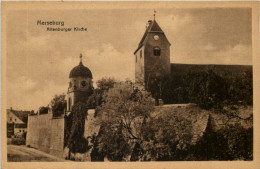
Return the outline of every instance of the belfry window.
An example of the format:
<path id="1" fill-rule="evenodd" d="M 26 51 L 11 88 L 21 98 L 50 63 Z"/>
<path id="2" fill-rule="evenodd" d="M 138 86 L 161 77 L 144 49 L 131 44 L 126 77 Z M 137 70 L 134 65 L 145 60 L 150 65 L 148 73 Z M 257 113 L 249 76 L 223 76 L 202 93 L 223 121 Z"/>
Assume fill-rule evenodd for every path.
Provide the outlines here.
<path id="1" fill-rule="evenodd" d="M 155 47 L 153 53 L 154 51 L 154 56 L 160 56 L 161 52 L 161 49 L 159 47 Z"/>

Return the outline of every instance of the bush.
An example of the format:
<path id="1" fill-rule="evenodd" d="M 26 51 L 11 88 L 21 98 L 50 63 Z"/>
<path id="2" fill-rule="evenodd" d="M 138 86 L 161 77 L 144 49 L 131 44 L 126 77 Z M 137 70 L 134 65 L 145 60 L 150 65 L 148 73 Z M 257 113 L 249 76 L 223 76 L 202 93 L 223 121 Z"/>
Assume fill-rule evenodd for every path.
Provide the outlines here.
<path id="1" fill-rule="evenodd" d="M 68 147 L 69 149 L 69 160 L 70 158 L 71 151 L 73 153 L 84 153 L 90 149 L 89 145 L 88 147 L 88 142 L 84 137 L 85 124 L 85 120 L 87 116 L 87 110 L 88 112 L 87 105 L 84 103 L 79 102 L 74 105 L 73 105 L 71 114 L 65 118 L 65 130 L 64 147 Z"/>
<path id="2" fill-rule="evenodd" d="M 16 145 L 25 145 L 25 139 L 23 138 L 13 138 L 12 137 L 11 144 Z"/>
<path id="3" fill-rule="evenodd" d="M 234 160 L 253 160 L 253 128 L 247 128 L 249 129 L 243 128 L 240 124 L 236 124 L 234 125 L 230 125 L 220 130 L 219 133 L 223 134 L 228 144 L 229 150 Z"/>
<path id="4" fill-rule="evenodd" d="M 48 106 L 46 107 L 43 106 L 39 108 L 39 114 L 48 114 L 49 108 Z"/>
<path id="5" fill-rule="evenodd" d="M 115 161 L 121 161 L 127 159 L 131 153 L 131 149 L 132 145 L 140 141 L 142 136 L 142 123 L 144 119 L 149 117 L 150 113 L 154 111 L 154 103 L 152 98 L 150 94 L 145 91 L 139 90 L 131 81 L 128 81 L 115 84 L 113 88 L 111 88 L 107 91 L 103 97 L 104 102 L 99 108 L 99 113 L 98 117 L 102 118 L 101 125 L 100 134 L 97 138 L 99 145 L 97 145 L 98 153 L 103 154 L 110 160 Z"/>
<path id="6" fill-rule="evenodd" d="M 65 94 L 60 94 L 62 95 L 55 95 L 53 99 L 51 101 L 51 103 L 50 103 L 53 115 L 55 117 L 62 116 L 60 115 L 64 114 L 65 108 L 66 110 L 66 105 Z"/>
<path id="7" fill-rule="evenodd" d="M 162 83 L 165 84 L 162 89 L 162 98 L 166 104 L 192 103 L 198 104 L 201 108 L 206 109 L 219 109 L 223 108 L 223 106 L 232 104 L 241 105 L 252 105 L 253 101 L 253 85 L 252 81 L 253 79 L 252 75 L 252 71 L 245 71 L 238 74 L 234 76 L 227 76 L 219 73 L 213 69 L 206 70 L 192 70 L 188 72 L 171 74 L 171 78 L 166 79 L 166 82 Z"/>

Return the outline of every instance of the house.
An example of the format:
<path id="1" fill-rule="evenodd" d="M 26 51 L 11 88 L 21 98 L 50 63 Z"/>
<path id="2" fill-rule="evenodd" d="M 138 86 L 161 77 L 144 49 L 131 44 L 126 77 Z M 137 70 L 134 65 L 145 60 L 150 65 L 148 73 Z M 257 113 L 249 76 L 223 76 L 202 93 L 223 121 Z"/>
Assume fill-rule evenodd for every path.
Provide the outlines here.
<path id="1" fill-rule="evenodd" d="M 27 126 L 28 116 L 31 112 L 32 111 L 28 111 L 16 110 L 12 109 L 12 107 L 9 109 L 7 109 L 7 135 L 8 137 L 15 136 L 20 136 L 25 132 L 27 131 Z"/>

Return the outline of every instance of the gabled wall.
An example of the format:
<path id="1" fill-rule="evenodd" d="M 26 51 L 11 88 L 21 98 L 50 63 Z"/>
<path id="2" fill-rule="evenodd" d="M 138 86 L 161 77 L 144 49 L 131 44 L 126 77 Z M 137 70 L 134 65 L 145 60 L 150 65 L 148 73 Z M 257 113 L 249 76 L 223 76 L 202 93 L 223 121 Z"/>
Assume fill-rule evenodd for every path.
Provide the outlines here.
<path id="1" fill-rule="evenodd" d="M 144 47 L 140 48 L 135 54 L 135 79 L 136 85 L 137 83 L 140 87 L 143 86 L 144 86 L 144 79 L 145 75 L 144 68 Z"/>
<path id="2" fill-rule="evenodd" d="M 11 111 L 7 111 L 7 123 L 23 124 L 25 123 L 18 117 L 13 113 Z"/>

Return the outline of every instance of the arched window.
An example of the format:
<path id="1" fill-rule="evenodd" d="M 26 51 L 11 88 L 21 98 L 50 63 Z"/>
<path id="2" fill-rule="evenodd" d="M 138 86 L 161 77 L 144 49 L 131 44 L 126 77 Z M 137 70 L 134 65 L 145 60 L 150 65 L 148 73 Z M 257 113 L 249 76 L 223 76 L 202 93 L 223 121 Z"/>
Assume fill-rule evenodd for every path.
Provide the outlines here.
<path id="1" fill-rule="evenodd" d="M 161 49 L 159 47 L 155 47 L 153 53 L 154 51 L 154 56 L 160 56 L 161 52 Z"/>

